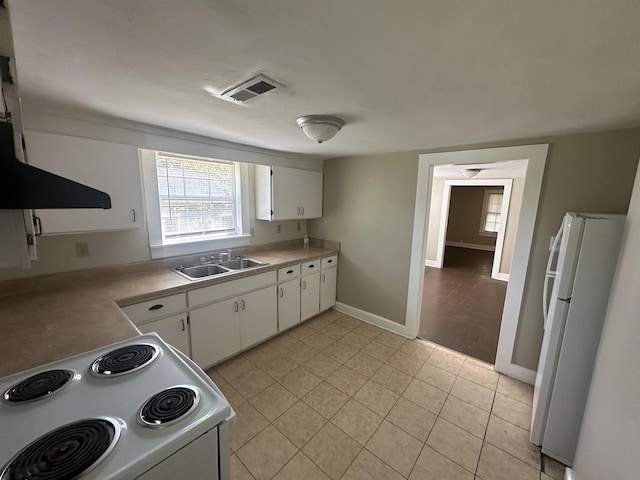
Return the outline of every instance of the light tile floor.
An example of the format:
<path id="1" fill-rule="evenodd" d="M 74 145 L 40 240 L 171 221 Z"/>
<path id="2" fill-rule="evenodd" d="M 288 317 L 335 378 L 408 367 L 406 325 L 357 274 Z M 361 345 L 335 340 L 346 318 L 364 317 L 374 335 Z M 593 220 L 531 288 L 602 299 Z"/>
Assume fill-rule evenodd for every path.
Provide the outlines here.
<path id="1" fill-rule="evenodd" d="M 224 393 L 238 415 L 231 432 L 231 477 L 235 480 L 337 479 L 482 480 L 563 480 L 563 467 L 553 460 L 541 457 L 540 450 L 528 442 L 532 397 L 532 387 L 494 372 L 492 366 L 426 341 L 409 340 L 335 311 L 330 310 L 270 340 L 207 371 Z"/>

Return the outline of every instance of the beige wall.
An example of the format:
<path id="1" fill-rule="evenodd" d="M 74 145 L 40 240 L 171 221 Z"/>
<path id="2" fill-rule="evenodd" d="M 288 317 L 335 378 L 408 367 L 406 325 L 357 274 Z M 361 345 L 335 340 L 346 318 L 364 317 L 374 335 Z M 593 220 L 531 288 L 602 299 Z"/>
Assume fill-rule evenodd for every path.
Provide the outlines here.
<path id="1" fill-rule="evenodd" d="M 325 162 L 325 215 L 322 219 L 309 221 L 310 235 L 342 242 L 341 263 L 338 281 L 338 301 L 403 324 L 405 317 L 411 243 L 415 202 L 415 183 L 419 154 L 433 151 L 416 151 L 385 155 L 333 159 Z M 623 213 L 627 210 L 640 149 L 640 128 L 585 134 L 509 141 L 436 150 L 445 151 L 543 143 L 550 144 L 540 200 L 513 359 L 516 364 L 535 370 L 542 336 L 541 294 L 550 236 L 555 234 L 565 211 L 585 211 Z"/>
<path id="2" fill-rule="evenodd" d="M 338 274 L 338 301 L 400 323 L 404 323 L 415 199 L 415 187 L 418 163 L 416 153 L 405 153 L 365 157 L 351 157 L 326 161 L 324 168 L 323 218 L 308 221 L 309 236 L 341 241 L 341 253 Z"/>
<path id="3" fill-rule="evenodd" d="M 637 316 L 640 311 L 640 252 L 638 248 L 640 244 L 640 175 L 637 175 L 617 269 L 614 279 L 610 299 L 582 426 L 573 469 L 575 480 L 636 479 L 640 470 L 640 383 L 638 375 L 640 368 L 640 350 L 637 343 L 640 338 L 640 323 Z"/>
<path id="4" fill-rule="evenodd" d="M 484 194 L 486 190 L 498 190 L 502 191 L 502 187 L 474 187 L 452 186 L 451 193 L 446 238 L 447 242 L 455 242 L 476 245 L 495 247 L 496 243 L 496 236 L 487 236 L 479 235 L 479 230 L 482 216 L 482 212 L 484 200 Z"/>

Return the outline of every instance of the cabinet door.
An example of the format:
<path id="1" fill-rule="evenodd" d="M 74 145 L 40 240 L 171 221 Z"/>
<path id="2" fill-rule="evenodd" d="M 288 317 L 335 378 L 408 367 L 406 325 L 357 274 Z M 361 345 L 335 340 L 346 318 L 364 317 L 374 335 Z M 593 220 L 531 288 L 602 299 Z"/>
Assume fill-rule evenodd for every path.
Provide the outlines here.
<path id="1" fill-rule="evenodd" d="M 319 303 L 320 281 L 320 271 L 314 274 L 305 276 L 301 278 L 301 322 L 319 313 Z"/>
<path id="2" fill-rule="evenodd" d="M 300 323 L 300 280 L 297 278 L 278 285 L 278 315 L 279 331 L 282 331 Z"/>
<path id="3" fill-rule="evenodd" d="M 186 355 L 190 357 L 189 340 L 189 331 L 187 321 L 187 313 L 181 314 L 136 326 L 143 333 L 147 333 L 154 332 L 158 333 L 163 340 L 175 347 Z"/>
<path id="4" fill-rule="evenodd" d="M 276 287 L 272 286 L 244 295 L 238 299 L 240 310 L 240 344 L 243 349 L 255 344 L 277 333 L 277 312 Z"/>
<path id="5" fill-rule="evenodd" d="M 335 305 L 336 299 L 337 268 L 330 268 L 321 271 L 320 276 L 321 276 L 320 283 L 320 312 L 328 309 Z"/>
<path id="6" fill-rule="evenodd" d="M 192 353 L 192 359 L 202 368 L 207 368 L 221 360 L 234 354 L 240 350 L 239 305 L 239 299 L 232 299 L 190 310 L 190 326 Z"/>
<path id="7" fill-rule="evenodd" d="M 301 218 L 318 218 L 322 217 L 322 204 L 323 182 L 323 172 L 300 170 L 298 183 L 300 191 Z"/>
<path id="8" fill-rule="evenodd" d="M 273 173 L 272 178 L 272 200 L 273 220 L 280 220 L 301 218 L 302 188 L 300 177 L 300 172 L 304 172 L 303 170 L 291 168 L 274 166 L 272 169 Z"/>
<path id="9" fill-rule="evenodd" d="M 31 131 L 25 131 L 26 148 L 30 164 L 56 174 L 103 191 L 110 195 L 113 207 L 107 210 L 93 209 L 52 209 L 38 210 L 37 215 L 42 219 L 43 235 L 79 232 L 119 230 L 143 227 L 142 195 L 139 166 L 138 149 L 133 146 L 63 135 Z"/>

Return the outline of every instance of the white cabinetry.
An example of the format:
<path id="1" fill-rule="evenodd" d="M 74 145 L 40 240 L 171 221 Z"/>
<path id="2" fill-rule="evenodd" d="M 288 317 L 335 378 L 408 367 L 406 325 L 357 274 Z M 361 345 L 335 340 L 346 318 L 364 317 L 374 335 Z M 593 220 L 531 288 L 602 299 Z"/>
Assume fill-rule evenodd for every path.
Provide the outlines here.
<path id="1" fill-rule="evenodd" d="M 189 342 L 188 323 L 187 312 L 169 317 L 153 321 L 137 326 L 138 330 L 143 334 L 152 332 L 156 332 L 164 340 L 175 347 L 182 352 L 189 356 Z"/>
<path id="2" fill-rule="evenodd" d="M 186 299 L 185 294 L 181 293 L 123 307 L 122 309 L 127 316 L 136 326 L 141 333 L 157 332 L 163 340 L 177 348 L 190 357 L 189 334 L 189 320 L 186 311 Z"/>
<path id="3" fill-rule="evenodd" d="M 286 220 L 295 219 L 318 218 L 322 216 L 322 188 L 323 176 L 322 172 L 275 166 L 271 167 L 256 165 L 255 170 L 256 202 L 256 218 L 262 220 Z"/>
<path id="4" fill-rule="evenodd" d="M 93 209 L 50 209 L 38 210 L 37 214 L 42 220 L 43 234 L 61 234 L 65 233 L 130 229 L 142 227 L 143 223 L 142 196 L 139 166 L 138 149 L 133 146 L 76 137 L 26 130 L 25 135 L 26 148 L 29 163 L 37 167 L 103 191 L 111 196 L 112 208 L 107 210 Z"/>
<path id="5" fill-rule="evenodd" d="M 320 310 L 319 308 L 320 292 L 320 259 L 308 262 L 302 264 L 301 291 L 301 321 L 306 320 L 318 314 Z"/>
<path id="6" fill-rule="evenodd" d="M 294 326 L 300 322 L 300 265 L 296 264 L 278 270 L 278 304 L 278 322 L 279 332 Z"/>
<path id="7" fill-rule="evenodd" d="M 206 368 L 277 333 L 276 271 L 273 271 L 194 290 L 188 292 L 190 315 L 192 358 L 201 368 Z"/>
<path id="8" fill-rule="evenodd" d="M 324 311 L 335 305 L 336 299 L 337 273 L 337 256 L 333 256 L 322 260 L 322 269 L 320 275 L 320 311 Z"/>
<path id="9" fill-rule="evenodd" d="M 190 317 L 192 336 L 192 358 L 200 367 L 205 368 L 216 363 L 221 360 L 230 356 L 241 349 L 240 343 L 239 310 L 237 299 L 230 299 L 191 310 Z"/>

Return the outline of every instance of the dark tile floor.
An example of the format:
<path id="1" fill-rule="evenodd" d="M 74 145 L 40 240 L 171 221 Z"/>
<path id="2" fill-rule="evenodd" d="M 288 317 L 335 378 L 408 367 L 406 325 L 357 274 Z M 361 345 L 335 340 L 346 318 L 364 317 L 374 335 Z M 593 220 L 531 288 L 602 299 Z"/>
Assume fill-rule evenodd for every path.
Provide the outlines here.
<path id="1" fill-rule="evenodd" d="M 420 337 L 489 363 L 495 363 L 495 359 L 507 283 L 502 281 L 491 279 L 493 252 L 482 251 L 455 247 L 446 247 L 443 269 L 425 267 L 425 276 L 420 328 L 419 333 Z"/>

